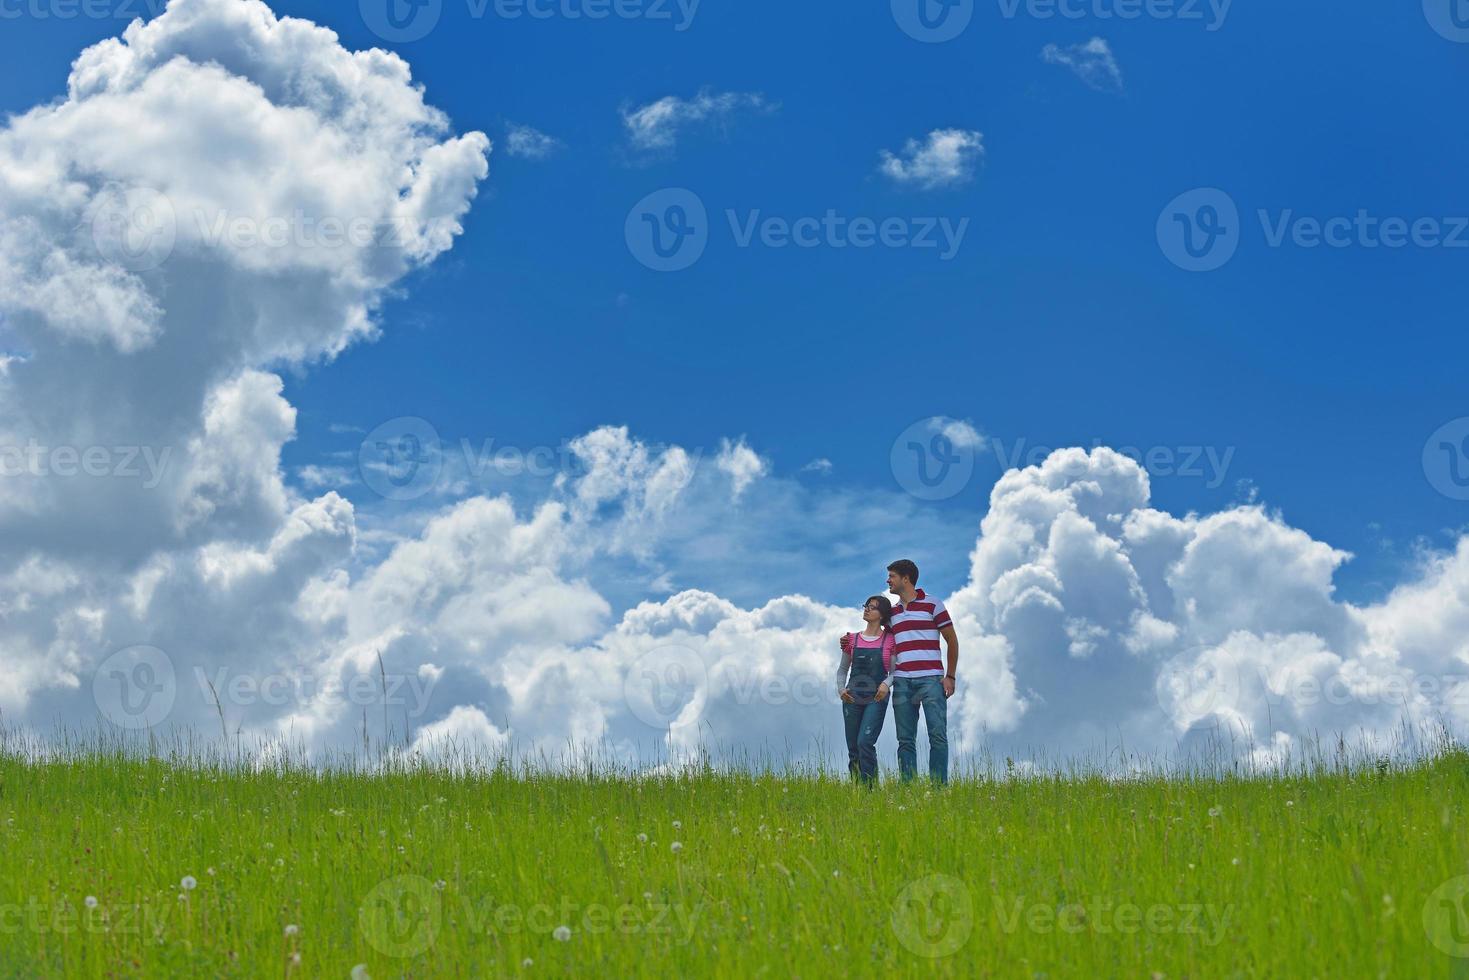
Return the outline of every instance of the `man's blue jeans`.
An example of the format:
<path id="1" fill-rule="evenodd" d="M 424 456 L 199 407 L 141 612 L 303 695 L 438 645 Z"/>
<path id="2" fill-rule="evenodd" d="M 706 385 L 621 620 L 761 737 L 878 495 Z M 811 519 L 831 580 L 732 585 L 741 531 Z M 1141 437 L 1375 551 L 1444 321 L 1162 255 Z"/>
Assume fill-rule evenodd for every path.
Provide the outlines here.
<path id="1" fill-rule="evenodd" d="M 948 767 L 947 720 L 947 702 L 940 676 L 915 678 L 896 677 L 891 694 L 898 747 L 897 754 L 901 779 L 906 781 L 915 778 L 917 769 L 916 740 L 919 710 L 921 705 L 929 742 L 929 768 L 931 779 L 940 784 L 946 784 Z"/>

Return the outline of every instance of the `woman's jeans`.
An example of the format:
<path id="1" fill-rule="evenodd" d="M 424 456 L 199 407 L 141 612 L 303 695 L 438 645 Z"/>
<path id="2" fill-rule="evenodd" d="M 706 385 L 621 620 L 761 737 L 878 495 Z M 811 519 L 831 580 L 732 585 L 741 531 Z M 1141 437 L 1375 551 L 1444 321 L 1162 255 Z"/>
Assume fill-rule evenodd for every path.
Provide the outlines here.
<path id="1" fill-rule="evenodd" d="M 887 706 L 886 700 L 863 704 L 843 703 L 842 707 L 849 758 L 849 770 L 853 776 L 869 784 L 875 781 L 877 773 L 876 743 L 883 727 Z"/>
<path id="2" fill-rule="evenodd" d="M 947 731 L 947 703 L 940 676 L 914 678 L 896 677 L 891 694 L 898 746 L 897 754 L 901 779 L 906 781 L 914 778 L 917 770 L 916 739 L 919 709 L 921 704 L 929 742 L 929 768 L 931 779 L 940 784 L 947 784 L 948 756 Z"/>

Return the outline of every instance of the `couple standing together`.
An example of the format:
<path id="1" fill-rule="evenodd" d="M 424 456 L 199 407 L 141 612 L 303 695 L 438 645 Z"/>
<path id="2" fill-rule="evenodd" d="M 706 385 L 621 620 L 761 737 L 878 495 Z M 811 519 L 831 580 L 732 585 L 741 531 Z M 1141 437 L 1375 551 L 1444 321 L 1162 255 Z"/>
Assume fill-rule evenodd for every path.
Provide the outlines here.
<path id="1" fill-rule="evenodd" d="M 919 711 L 921 707 L 929 741 L 929 768 L 931 778 L 940 785 L 948 782 L 947 699 L 954 694 L 959 647 L 952 621 L 942 602 L 917 588 L 919 571 L 914 562 L 903 558 L 887 566 L 887 590 L 899 599 L 897 606 L 881 595 L 871 597 L 863 604 L 864 631 L 841 636 L 842 659 L 836 675 L 842 705 L 850 769 L 854 777 L 871 786 L 877 775 L 876 743 L 883 726 L 890 694 L 897 732 L 900 778 L 911 781 L 917 773 L 916 738 Z M 940 659 L 940 636 L 947 647 L 946 663 Z"/>

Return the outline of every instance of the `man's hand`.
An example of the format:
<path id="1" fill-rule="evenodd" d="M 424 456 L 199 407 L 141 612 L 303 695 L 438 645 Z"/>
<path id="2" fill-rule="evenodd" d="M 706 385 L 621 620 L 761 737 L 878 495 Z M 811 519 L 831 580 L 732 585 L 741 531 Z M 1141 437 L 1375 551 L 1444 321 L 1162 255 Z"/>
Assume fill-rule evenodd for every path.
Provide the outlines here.
<path id="1" fill-rule="evenodd" d="M 875 696 L 876 701 L 881 702 L 885 700 L 889 691 L 888 683 L 882 681 L 877 690 Z"/>
<path id="2" fill-rule="evenodd" d="M 942 683 L 946 699 L 950 698 L 954 695 L 956 682 L 953 677 L 944 676 Z"/>
<path id="3" fill-rule="evenodd" d="M 850 689 L 842 688 L 839 693 L 840 699 L 845 703 L 854 703 L 853 698 L 849 690 Z"/>
<path id="4" fill-rule="evenodd" d="M 844 654 L 848 654 L 851 652 L 853 640 L 853 634 L 846 633 L 841 636 L 840 645 L 841 649 Z"/>

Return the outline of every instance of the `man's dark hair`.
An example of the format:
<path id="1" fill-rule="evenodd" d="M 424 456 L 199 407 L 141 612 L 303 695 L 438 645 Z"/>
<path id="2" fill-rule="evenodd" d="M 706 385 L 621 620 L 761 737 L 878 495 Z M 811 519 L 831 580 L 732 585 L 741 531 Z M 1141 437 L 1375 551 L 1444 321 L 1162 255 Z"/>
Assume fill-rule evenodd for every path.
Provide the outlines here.
<path id="1" fill-rule="evenodd" d="M 908 578 L 916 587 L 919 577 L 919 569 L 913 561 L 906 559 L 900 559 L 887 566 L 887 570 L 896 573 L 900 576 Z"/>

